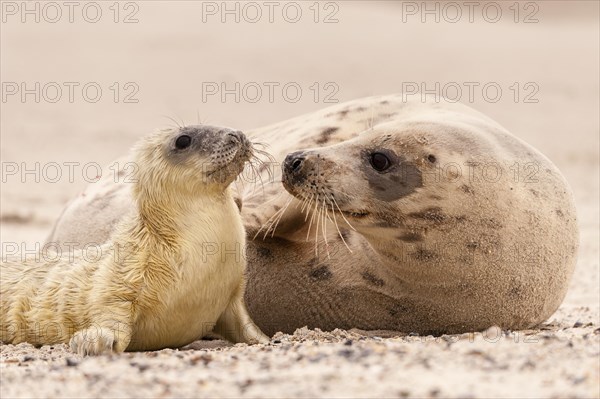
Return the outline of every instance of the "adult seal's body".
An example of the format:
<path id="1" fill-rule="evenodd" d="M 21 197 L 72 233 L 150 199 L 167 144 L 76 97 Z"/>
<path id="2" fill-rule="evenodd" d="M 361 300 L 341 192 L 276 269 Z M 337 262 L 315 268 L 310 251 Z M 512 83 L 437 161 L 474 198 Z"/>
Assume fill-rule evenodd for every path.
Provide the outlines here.
<path id="1" fill-rule="evenodd" d="M 73 350 L 83 355 L 126 350 L 152 350 L 186 345 L 214 329 L 232 341 L 252 343 L 268 341 L 248 316 L 243 300 L 245 259 L 243 253 L 245 235 L 238 209 L 230 192 L 229 185 L 243 169 L 252 152 L 252 146 L 242 133 L 231 129 L 202 126 L 161 131 L 141 141 L 136 150 L 134 183 L 122 188 L 131 188 L 131 211 L 124 215 L 108 242 L 93 257 L 72 253 L 46 253 L 25 261 L 15 258 L 2 263 L 0 293 L 1 300 L 0 323 L 1 340 L 6 343 L 28 342 L 37 345 L 69 342 Z M 218 250 L 219 246 L 228 247 L 228 255 Z"/>
<path id="2" fill-rule="evenodd" d="M 251 316 L 265 332 L 290 331 L 303 326 L 322 329 L 351 328 L 428 333 L 452 333 L 485 329 L 493 325 L 514 329 L 529 328 L 547 319 L 563 301 L 576 259 L 578 236 L 573 198 L 563 176 L 547 158 L 485 116 L 465 106 L 447 103 L 403 101 L 402 94 L 356 100 L 249 132 L 254 140 L 272 143 L 270 150 L 281 165 L 260 170 L 265 189 L 249 187 L 238 195 L 243 201 L 242 215 L 248 236 L 248 282 L 246 298 Z M 108 228 L 126 202 L 107 195 L 108 190 L 119 190 L 112 182 L 92 189 L 68 205 L 49 241 L 66 242 L 101 225 Z"/>

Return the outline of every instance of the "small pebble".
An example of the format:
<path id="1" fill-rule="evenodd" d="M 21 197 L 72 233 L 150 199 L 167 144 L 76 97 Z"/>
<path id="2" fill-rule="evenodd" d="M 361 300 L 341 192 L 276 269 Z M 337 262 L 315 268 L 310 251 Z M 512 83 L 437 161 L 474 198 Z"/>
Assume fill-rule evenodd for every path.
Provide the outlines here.
<path id="1" fill-rule="evenodd" d="M 80 362 L 72 358 L 66 358 L 66 365 L 69 367 L 74 367 L 78 365 L 79 363 Z"/>

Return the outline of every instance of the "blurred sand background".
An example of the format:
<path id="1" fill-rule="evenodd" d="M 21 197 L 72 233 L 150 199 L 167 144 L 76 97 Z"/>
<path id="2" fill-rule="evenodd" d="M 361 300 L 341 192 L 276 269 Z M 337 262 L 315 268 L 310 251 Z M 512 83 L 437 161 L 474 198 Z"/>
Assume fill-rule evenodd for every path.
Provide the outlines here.
<path id="1" fill-rule="evenodd" d="M 81 2 L 70 24 L 66 8 L 56 24 L 29 15 L 24 23 L 4 0 L 0 39 L 0 72 L 3 88 L 0 117 L 2 175 L 0 241 L 23 243 L 28 250 L 43 242 L 64 204 L 87 185 L 81 169 L 89 161 L 104 166 L 127 151 L 137 138 L 158 127 L 174 124 L 166 116 L 192 124 L 198 121 L 250 129 L 322 108 L 325 94 L 332 92 L 329 82 L 339 89 L 332 97 L 340 102 L 364 96 L 399 92 L 413 83 L 431 88 L 455 82 L 464 89 L 460 100 L 483 112 L 548 156 L 565 175 L 575 194 L 581 232 L 579 260 L 571 288 L 562 307 L 544 329 L 528 332 L 529 343 L 506 336 L 493 343 L 479 335 L 432 340 L 419 337 L 363 340 L 347 332 L 331 334 L 300 331 L 268 347 L 225 346 L 224 342 L 200 343 L 188 351 L 165 351 L 81 360 L 67 353 L 63 347 L 36 349 L 26 345 L 0 347 L 0 397 L 121 396 L 306 396 L 599 397 L 600 348 L 599 283 L 599 6 L 597 1 L 500 2 L 503 16 L 494 24 L 482 16 L 486 2 L 478 3 L 470 23 L 467 6 L 461 7 L 462 17 L 451 23 L 456 14 L 439 3 L 440 20 L 429 14 L 422 23 L 421 8 L 435 9 L 436 3 L 415 2 L 417 14 L 405 2 L 377 1 L 297 2 L 303 14 L 298 23 L 287 22 L 281 13 L 285 3 L 278 3 L 270 23 L 267 8 L 261 1 L 262 19 L 253 24 L 254 11 L 248 8 L 236 24 L 234 16 L 202 13 L 223 7 L 222 2 L 171 1 L 120 2 L 117 24 L 112 2 L 98 2 L 103 15 L 96 24 L 84 21 Z M 256 103 L 229 95 L 223 102 L 219 95 L 202 97 L 207 81 L 232 87 L 255 81 L 265 89 Z M 54 81 L 63 88 L 62 97 L 52 104 L 52 88 L 36 103 L 33 95 L 10 94 L 6 91 L 26 81 L 28 88 Z M 71 183 L 65 166 L 55 183 L 43 178 L 42 167 L 48 163 L 79 162 Z M 30 169 L 40 162 L 40 182 L 32 175 L 7 175 L 7 166 L 24 163 Z M 91 81 L 102 88 L 102 97 L 94 103 L 85 100 L 80 88 Z M 286 101 L 280 88 L 287 83 L 299 84 L 303 94 L 297 102 Z M 498 102 L 487 101 L 480 88 L 490 81 L 503 89 Z M 264 82 L 280 83 L 271 103 Z M 64 82 L 78 82 L 71 103 Z M 465 81 L 479 84 L 470 103 Z M 123 97 L 137 86 L 136 103 L 125 103 Z M 120 101 L 114 102 L 112 86 L 116 81 L 120 90 Z M 514 97 L 515 81 L 521 93 L 517 102 Z M 315 82 L 321 91 L 317 102 L 314 97 Z M 139 22 L 122 23 L 127 14 Z M 315 8 L 319 10 L 319 22 L 315 23 Z M 322 23 L 326 16 L 338 22 Z M 486 17 L 494 17 L 495 6 Z"/>

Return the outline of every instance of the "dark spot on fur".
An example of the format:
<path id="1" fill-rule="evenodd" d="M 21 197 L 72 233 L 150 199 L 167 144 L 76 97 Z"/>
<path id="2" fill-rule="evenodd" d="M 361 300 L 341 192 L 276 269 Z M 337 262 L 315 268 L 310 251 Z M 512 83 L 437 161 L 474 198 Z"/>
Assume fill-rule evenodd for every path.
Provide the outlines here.
<path id="1" fill-rule="evenodd" d="M 464 184 L 460 186 L 460 189 L 465 193 L 470 194 L 474 194 L 474 191 L 472 187 L 467 185 L 464 185 Z"/>
<path id="2" fill-rule="evenodd" d="M 242 198 L 240 197 L 234 197 L 234 201 L 237 206 L 239 211 L 243 210 L 242 209 Z"/>
<path id="3" fill-rule="evenodd" d="M 436 224 L 440 224 L 445 222 L 449 217 L 442 212 L 441 208 L 437 207 L 431 207 L 422 211 L 409 213 L 408 216 L 417 219 L 422 219 Z"/>
<path id="4" fill-rule="evenodd" d="M 555 211 L 558 216 L 562 218 L 563 216 L 564 218 L 564 212 L 563 214 L 562 210 L 558 209 Z"/>
<path id="5" fill-rule="evenodd" d="M 411 307 L 403 303 L 394 303 L 392 307 L 388 308 L 388 314 L 393 317 L 395 317 L 399 315 L 405 315 L 410 313 L 411 309 Z"/>
<path id="6" fill-rule="evenodd" d="M 356 108 L 355 111 L 357 112 L 361 112 L 366 110 L 366 108 L 362 106 L 360 106 Z"/>
<path id="7" fill-rule="evenodd" d="M 419 249 L 411 254 L 414 258 L 420 261 L 424 261 L 425 262 L 435 260 L 438 258 L 438 254 L 432 251 L 424 249 L 425 248 L 419 248 Z"/>
<path id="8" fill-rule="evenodd" d="M 15 213 L 6 213 L 1 216 L 0 215 L 0 220 L 4 223 L 26 224 L 32 221 L 34 218 L 33 214 L 23 215 L 22 215 Z"/>
<path id="9" fill-rule="evenodd" d="M 415 219 L 420 219 L 435 225 L 440 225 L 446 223 L 453 222 L 463 222 L 467 220 L 467 217 L 464 215 L 454 216 L 450 216 L 443 213 L 441 207 L 431 207 L 419 212 L 412 212 L 407 215 Z"/>
<path id="10" fill-rule="evenodd" d="M 435 163 L 437 159 L 435 156 L 436 155 L 430 154 L 427 158 L 430 163 Z"/>
<path id="11" fill-rule="evenodd" d="M 328 142 L 330 138 L 333 134 L 334 133 L 339 130 L 339 127 L 328 127 L 324 129 L 323 130 L 319 137 L 316 141 L 317 144 L 324 144 Z"/>
<path id="12" fill-rule="evenodd" d="M 366 272 L 361 273 L 362 278 L 368 282 L 369 284 L 380 287 L 385 285 L 385 281 L 379 278 L 378 278 L 374 275 L 368 271 L 364 271 Z"/>
<path id="13" fill-rule="evenodd" d="M 376 227 L 385 228 L 393 228 L 397 227 L 397 225 L 388 220 L 382 220 L 372 224 Z"/>
<path id="14" fill-rule="evenodd" d="M 466 247 L 473 250 L 479 247 L 480 246 L 479 242 L 475 241 L 469 241 L 466 245 Z"/>
<path id="15" fill-rule="evenodd" d="M 533 189 L 530 189 L 530 192 L 534 195 L 532 196 L 539 197 L 539 192 Z"/>
<path id="16" fill-rule="evenodd" d="M 384 100 L 380 101 L 380 104 L 389 104 L 389 101 L 387 100 Z"/>
<path id="17" fill-rule="evenodd" d="M 482 224 L 488 228 L 496 230 L 504 227 L 502 223 L 499 221 L 493 218 L 485 218 L 487 219 L 482 219 Z"/>
<path id="18" fill-rule="evenodd" d="M 277 205 L 273 205 L 273 207 L 275 211 L 279 211 L 281 208 L 281 207 Z"/>
<path id="19" fill-rule="evenodd" d="M 348 242 L 349 236 L 349 231 L 344 229 L 341 229 L 340 232 L 340 234 L 344 241 Z"/>
<path id="20" fill-rule="evenodd" d="M 258 248 L 257 246 L 257 253 L 262 257 L 272 258 L 272 251 L 268 248 L 259 246 Z"/>
<path id="21" fill-rule="evenodd" d="M 341 119 L 345 118 L 349 111 L 348 109 L 344 109 L 346 110 L 342 110 L 338 112 L 338 114 L 340 118 Z"/>
<path id="22" fill-rule="evenodd" d="M 373 191 L 373 195 L 378 199 L 383 201 L 390 202 L 409 195 L 414 192 L 423 185 L 422 174 L 418 167 L 404 157 L 386 149 L 376 149 L 377 152 L 382 153 L 389 159 L 392 166 L 387 169 L 383 172 L 379 172 L 374 169 L 371 163 L 371 159 L 374 149 L 367 149 L 361 152 L 363 159 L 363 173 Z"/>
<path id="23" fill-rule="evenodd" d="M 444 198 L 438 195 L 432 194 L 434 195 L 430 195 L 429 198 L 435 200 L 441 200 Z"/>
<path id="24" fill-rule="evenodd" d="M 101 211 L 105 209 L 108 205 L 110 203 L 109 198 L 113 197 L 115 195 L 107 195 L 103 197 L 98 197 L 94 198 L 90 204 L 90 206 L 95 207 L 97 211 Z"/>
<path id="25" fill-rule="evenodd" d="M 309 276 L 313 279 L 320 281 L 329 280 L 332 276 L 332 274 L 328 266 L 324 265 L 314 270 L 312 270 L 309 274 Z"/>
<path id="26" fill-rule="evenodd" d="M 408 232 L 397 237 L 399 238 L 399 239 L 406 242 L 416 242 L 421 241 L 423 240 L 423 236 L 417 233 L 412 232 Z"/>
<path id="27" fill-rule="evenodd" d="M 518 281 L 515 279 L 513 279 L 510 286 L 508 294 L 509 294 L 509 296 L 515 299 L 521 299 L 524 293 L 523 285 Z"/>

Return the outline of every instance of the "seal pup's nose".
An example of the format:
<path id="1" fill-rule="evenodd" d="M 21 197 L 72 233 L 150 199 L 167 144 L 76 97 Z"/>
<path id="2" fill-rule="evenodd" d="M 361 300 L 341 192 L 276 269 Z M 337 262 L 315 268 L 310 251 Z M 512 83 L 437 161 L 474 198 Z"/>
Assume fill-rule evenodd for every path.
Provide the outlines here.
<path id="1" fill-rule="evenodd" d="M 284 161 L 284 167 L 286 171 L 291 174 L 295 174 L 300 172 L 304 164 L 305 157 L 303 152 L 295 152 L 287 155 Z"/>
<path id="2" fill-rule="evenodd" d="M 240 131 L 232 131 L 227 133 L 227 137 L 228 137 L 230 141 L 235 142 L 241 143 L 243 142 L 244 134 Z"/>

